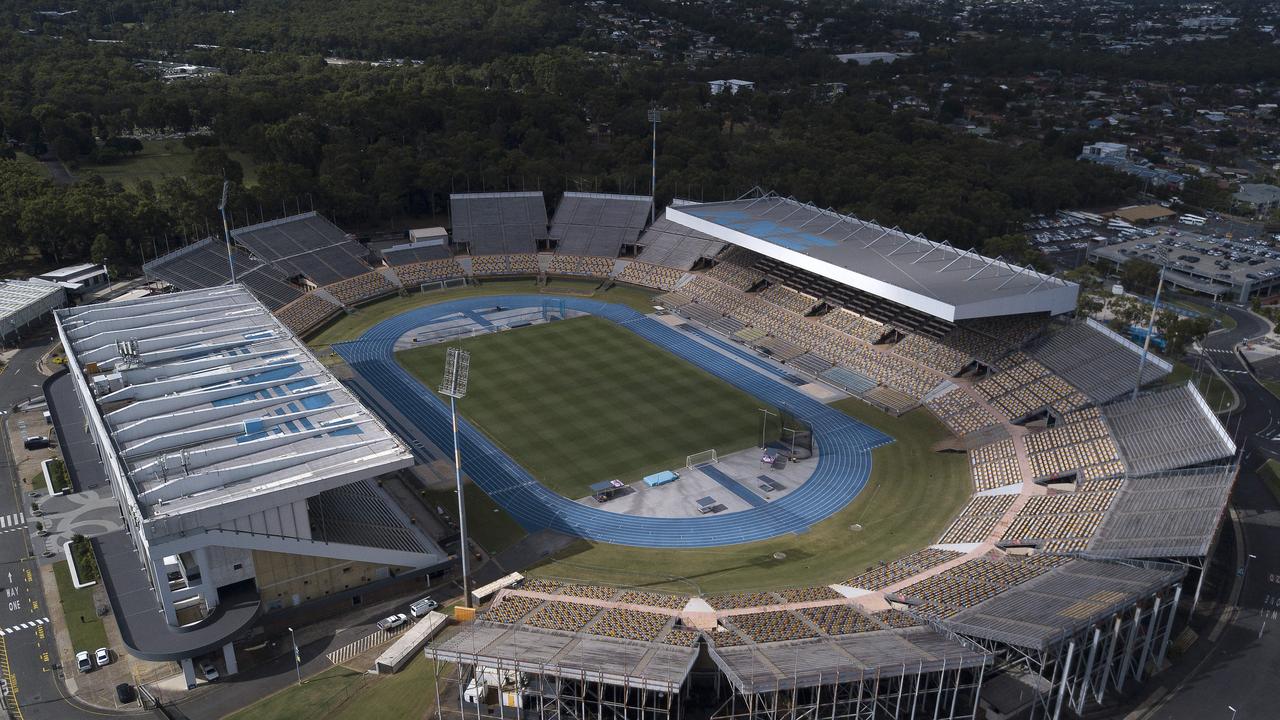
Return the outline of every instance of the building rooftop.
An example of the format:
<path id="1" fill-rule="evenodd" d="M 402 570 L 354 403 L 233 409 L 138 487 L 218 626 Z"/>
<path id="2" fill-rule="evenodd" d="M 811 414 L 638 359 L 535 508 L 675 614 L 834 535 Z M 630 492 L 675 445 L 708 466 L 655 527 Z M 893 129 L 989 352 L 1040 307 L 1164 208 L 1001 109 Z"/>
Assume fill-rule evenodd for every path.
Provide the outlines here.
<path id="1" fill-rule="evenodd" d="M 62 291 L 62 287 L 55 283 L 38 280 L 8 280 L 0 280 L 0 319 L 10 316 L 52 295 Z"/>
<path id="2" fill-rule="evenodd" d="M 275 505 L 296 502 L 349 483 L 413 464 L 411 454 L 244 286 L 236 285 L 145 298 L 128 302 L 68 308 L 57 315 L 70 366 L 87 370 L 83 378 L 96 400 L 94 413 L 114 442 L 117 460 L 128 479 L 138 510 L 160 535 L 215 527 L 245 513 L 241 503 L 262 508 L 267 494 Z"/>
<path id="3" fill-rule="evenodd" d="M 883 226 L 771 194 L 755 198 L 668 208 L 665 217 L 684 226 L 947 321 L 1025 313 L 1061 314 L 1074 310 L 1079 290 L 1077 285 L 1021 267 Z"/>
<path id="4" fill-rule="evenodd" d="M 1092 255 L 1116 262 L 1122 263 L 1130 259 L 1138 259 L 1165 266 L 1179 276 L 1209 287 L 1218 286 L 1219 294 L 1227 286 L 1236 286 L 1280 276 L 1280 252 L 1263 242 L 1250 242 L 1212 237 L 1177 228 L 1160 227 L 1150 236 L 1109 245 L 1091 251 Z"/>
<path id="5" fill-rule="evenodd" d="M 1261 205 L 1273 203 L 1280 203 L 1280 187 L 1268 184 L 1248 183 L 1241 185 L 1239 190 L 1234 195 L 1234 199 L 1253 205 Z"/>

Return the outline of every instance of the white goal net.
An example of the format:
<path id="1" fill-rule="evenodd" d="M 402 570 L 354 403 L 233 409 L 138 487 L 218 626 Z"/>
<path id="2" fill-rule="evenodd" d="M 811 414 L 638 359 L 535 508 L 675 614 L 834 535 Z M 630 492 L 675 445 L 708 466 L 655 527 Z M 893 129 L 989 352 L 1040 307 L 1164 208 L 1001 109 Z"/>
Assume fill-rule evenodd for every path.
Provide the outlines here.
<path id="1" fill-rule="evenodd" d="M 699 466 L 718 463 L 718 456 L 715 449 L 708 450 L 688 455 L 686 461 L 686 467 L 691 469 Z"/>

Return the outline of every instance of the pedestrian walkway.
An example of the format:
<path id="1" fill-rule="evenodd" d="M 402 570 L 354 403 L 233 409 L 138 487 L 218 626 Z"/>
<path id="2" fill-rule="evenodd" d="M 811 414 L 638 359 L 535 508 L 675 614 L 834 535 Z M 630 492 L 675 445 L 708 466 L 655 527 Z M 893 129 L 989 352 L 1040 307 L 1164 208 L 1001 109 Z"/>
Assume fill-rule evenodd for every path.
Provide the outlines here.
<path id="1" fill-rule="evenodd" d="M 18 632 L 22 630 L 31 629 L 49 622 L 49 618 L 45 617 L 36 620 L 22 623 L 12 626 L 6 628 L 0 629 L 0 635 L 9 635 Z"/>
<path id="2" fill-rule="evenodd" d="M 11 528 L 25 524 L 25 514 L 20 512 L 0 516 L 0 529 Z"/>
<path id="3" fill-rule="evenodd" d="M 403 629 L 410 627 L 410 622 L 393 631 L 379 630 L 358 640 L 331 652 L 325 656 L 335 665 L 346 662 L 373 648 L 388 642 Z"/>

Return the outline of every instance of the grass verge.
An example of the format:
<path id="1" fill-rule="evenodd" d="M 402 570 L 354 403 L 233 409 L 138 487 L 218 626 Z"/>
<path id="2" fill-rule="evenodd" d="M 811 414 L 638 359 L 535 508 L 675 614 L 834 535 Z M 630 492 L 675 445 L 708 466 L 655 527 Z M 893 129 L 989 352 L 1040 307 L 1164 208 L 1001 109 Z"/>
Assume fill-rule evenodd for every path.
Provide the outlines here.
<path id="1" fill-rule="evenodd" d="M 1221 412 L 1229 408 L 1233 399 L 1232 389 L 1215 373 L 1206 367 L 1197 375 L 1195 369 L 1185 363 L 1178 361 L 1170 361 L 1174 364 L 1172 372 L 1162 381 L 1162 385 L 1168 386 L 1183 385 L 1188 381 L 1194 379 L 1199 390 L 1210 407 L 1216 412 Z"/>
<path id="2" fill-rule="evenodd" d="M 710 593 L 766 588 L 780 588 L 831 583 L 853 576 L 876 562 L 892 560 L 931 544 L 972 493 L 972 483 L 965 455 L 957 453 L 933 453 L 929 447 L 951 435 L 926 409 L 918 409 L 895 419 L 853 398 L 832 406 L 895 438 L 895 442 L 873 450 L 873 470 L 867 487 L 851 504 L 803 534 L 727 547 L 684 550 L 636 548 L 580 541 L 525 574 L 607 584 L 618 584 L 687 593 Z M 782 561 L 772 558 L 777 551 L 787 554 Z M 850 529 L 855 523 L 863 527 L 859 532 Z"/>
<path id="3" fill-rule="evenodd" d="M 415 720 L 429 716 L 434 705 L 432 664 L 418 654 L 400 673 L 388 676 L 369 675 L 339 665 L 310 677 L 300 686 L 294 685 L 228 716 L 226 720 L 291 720 L 304 717 L 310 720 Z"/>
<path id="4" fill-rule="evenodd" d="M 92 653 L 96 648 L 107 646 L 107 638 L 102 619 L 97 615 L 93 597 L 93 588 L 76 589 L 73 585 L 66 560 L 52 564 L 63 612 L 71 639 L 74 651 L 88 651 Z"/>
<path id="5" fill-rule="evenodd" d="M 713 448 L 724 454 L 754 446 L 758 429 L 760 404 L 755 398 L 607 320 L 588 316 L 471 338 L 453 344 L 471 351 L 470 386 L 459 411 L 551 490 L 573 499 L 589 495 L 589 484 L 614 478 L 631 483 L 650 473 L 683 466 L 689 454 Z M 438 344 L 397 353 L 397 360 L 428 387 L 435 388 L 441 379 L 446 345 Z"/>
<path id="6" fill-rule="evenodd" d="M 323 348 L 334 343 L 354 340 L 365 331 L 382 321 L 418 307 L 464 298 L 509 294 L 557 294 L 580 295 L 597 287 L 600 283 L 596 281 L 553 279 L 542 289 L 531 279 L 514 279 L 510 280 L 485 280 L 482 284 L 440 291 L 416 292 L 406 296 L 394 296 L 363 306 L 351 315 L 341 315 L 322 328 L 307 341 L 312 347 Z M 629 286 L 615 285 L 609 289 L 595 294 L 595 299 L 625 305 L 642 312 L 651 312 L 653 291 Z"/>
<path id="7" fill-rule="evenodd" d="M 500 552 L 514 544 L 526 535 L 524 529 L 480 488 L 468 481 L 464 486 L 468 523 L 468 532 L 472 541 L 476 542 L 491 554 Z M 424 493 L 428 502 L 445 510 L 444 515 L 456 521 L 457 511 L 456 491 L 451 490 L 430 490 Z"/>
<path id="8" fill-rule="evenodd" d="M 73 174 L 79 178 L 97 174 L 107 181 L 118 181 L 127 186 L 133 186 L 146 179 L 156 184 L 168 177 L 182 177 L 190 174 L 194 151 L 183 145 L 181 140 L 143 140 L 143 151 L 116 163 L 101 166 L 85 162 L 73 169 Z M 243 185 L 247 187 L 256 185 L 256 166 L 248 155 L 235 151 L 227 151 L 228 157 L 240 163 L 244 173 Z"/>

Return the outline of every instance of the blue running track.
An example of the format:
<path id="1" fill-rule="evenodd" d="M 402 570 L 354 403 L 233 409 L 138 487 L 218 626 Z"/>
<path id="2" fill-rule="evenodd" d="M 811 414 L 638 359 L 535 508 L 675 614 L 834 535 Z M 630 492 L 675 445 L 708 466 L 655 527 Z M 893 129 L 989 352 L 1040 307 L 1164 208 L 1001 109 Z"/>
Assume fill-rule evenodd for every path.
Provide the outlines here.
<path id="1" fill-rule="evenodd" d="M 745 367 L 672 328 L 627 307 L 583 298 L 566 298 L 565 307 L 608 319 L 771 405 L 785 409 L 811 425 L 819 457 L 811 478 L 798 489 L 761 507 L 709 517 L 668 518 L 622 515 L 580 504 L 547 489 L 469 423 L 460 422 L 463 470 L 529 532 L 548 529 L 594 541 L 645 547 L 709 547 L 757 541 L 791 533 L 800 533 L 844 507 L 865 487 L 871 471 L 871 449 L 892 442 L 892 438 L 845 415 L 784 384 Z M 512 308 L 539 308 L 547 300 L 540 296 L 517 295 L 456 300 L 416 309 L 384 321 L 366 331 L 358 340 L 332 346 L 344 359 L 438 447 L 449 449 L 452 444 L 448 406 L 394 360 L 393 345 L 403 334 L 446 315 L 502 305 Z"/>

